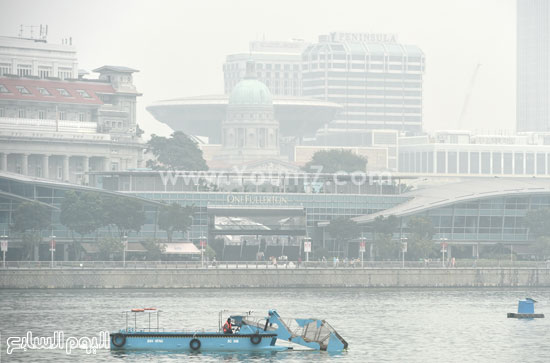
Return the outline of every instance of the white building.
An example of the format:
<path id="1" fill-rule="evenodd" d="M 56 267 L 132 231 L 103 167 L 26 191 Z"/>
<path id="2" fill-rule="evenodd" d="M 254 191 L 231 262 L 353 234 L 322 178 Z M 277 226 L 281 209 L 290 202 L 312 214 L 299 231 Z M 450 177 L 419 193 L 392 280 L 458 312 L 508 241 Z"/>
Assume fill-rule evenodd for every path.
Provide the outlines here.
<path id="1" fill-rule="evenodd" d="M 112 170 L 124 170 L 141 166 L 143 146 L 136 123 L 136 98 L 140 95 L 133 84 L 132 75 L 136 70 L 124 67 L 106 66 L 94 70 L 100 75 L 98 79 L 78 78 L 75 50 L 71 45 L 49 45 L 43 40 L 21 39 L 2 37 L 0 41 L 0 59 L 6 70 L 0 77 L 0 170 L 45 178 L 87 184 L 85 173 L 89 171 Z M 21 71 L 30 68 L 30 74 Z"/>
<path id="2" fill-rule="evenodd" d="M 224 76 L 224 87 L 226 95 L 231 93 L 236 84 L 245 77 L 247 61 L 255 61 L 256 78 L 267 86 L 274 96 L 299 96 L 302 94 L 301 83 L 301 56 L 303 49 L 309 44 L 301 40 L 295 40 L 293 41 L 256 41 L 250 42 L 249 48 L 249 52 L 228 55 L 223 66 Z"/>
<path id="3" fill-rule="evenodd" d="M 319 43 L 309 45 L 303 52 L 302 83 L 303 95 L 337 103 L 345 107 L 340 115 L 325 128 L 317 132 L 318 144 L 338 146 L 366 146 L 369 135 L 368 129 L 390 129 L 408 132 L 419 132 L 422 128 L 422 85 L 425 61 L 423 52 L 416 46 L 397 43 L 394 34 L 332 33 L 319 37 Z"/>
<path id="4" fill-rule="evenodd" d="M 78 65 L 75 46 L 67 44 L 50 44 L 44 39 L 32 39 L 0 36 L 0 76 L 6 75 L 31 76 L 42 78 L 54 77 L 61 79 L 78 78 Z"/>
<path id="5" fill-rule="evenodd" d="M 550 140 L 549 135 L 530 133 L 514 135 L 474 135 L 465 131 L 443 131 L 438 133 L 432 138 L 428 136 L 404 137 L 399 138 L 399 164 L 398 171 L 402 173 L 448 176 L 546 176 L 550 175 Z"/>
<path id="6" fill-rule="evenodd" d="M 550 131 L 550 3 L 546 0 L 517 0 L 517 131 L 539 131 L 546 132 Z"/>

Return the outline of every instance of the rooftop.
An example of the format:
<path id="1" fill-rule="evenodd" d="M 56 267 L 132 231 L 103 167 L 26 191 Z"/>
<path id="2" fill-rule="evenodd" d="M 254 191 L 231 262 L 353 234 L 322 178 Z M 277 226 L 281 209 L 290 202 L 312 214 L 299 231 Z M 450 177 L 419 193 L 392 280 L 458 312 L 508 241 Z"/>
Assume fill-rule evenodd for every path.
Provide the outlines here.
<path id="1" fill-rule="evenodd" d="M 377 216 L 382 216 L 386 217 L 390 215 L 401 216 L 405 216 L 440 207 L 446 206 L 451 204 L 484 198 L 499 196 L 519 196 L 527 194 L 540 193 L 550 193 L 550 179 L 544 178 L 459 178 L 437 185 L 430 183 L 420 183 L 415 190 L 400 195 L 411 198 L 406 202 L 378 213 L 357 217 L 353 219 L 359 223 L 367 223 L 372 222 Z"/>

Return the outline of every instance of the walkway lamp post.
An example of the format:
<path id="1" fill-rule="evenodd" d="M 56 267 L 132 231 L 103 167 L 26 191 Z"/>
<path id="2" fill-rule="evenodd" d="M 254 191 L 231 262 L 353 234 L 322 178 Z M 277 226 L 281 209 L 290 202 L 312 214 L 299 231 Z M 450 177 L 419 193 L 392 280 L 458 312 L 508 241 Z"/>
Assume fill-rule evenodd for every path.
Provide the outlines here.
<path id="1" fill-rule="evenodd" d="M 126 255 L 128 244 L 128 237 L 127 235 L 123 235 L 122 237 L 123 249 L 123 266 L 125 269 L 126 265 Z"/>
<path id="2" fill-rule="evenodd" d="M 364 253 L 366 250 L 366 239 L 365 237 L 361 237 L 360 241 L 359 250 L 361 254 L 361 267 L 364 268 Z"/>
<path id="3" fill-rule="evenodd" d="M 201 236 L 200 239 L 201 257 L 201 266 L 203 269 L 204 265 L 204 249 L 206 245 L 206 238 L 205 236 Z"/>
<path id="4" fill-rule="evenodd" d="M 448 245 L 447 241 L 449 240 L 446 238 L 440 238 L 440 242 L 442 255 L 442 267 L 445 267 L 445 255 L 446 249 Z"/>
<path id="5" fill-rule="evenodd" d="M 8 236 L 4 234 L 5 235 L 0 236 L 1 248 L 1 249 L 3 256 L 3 267 L 5 270 L 6 266 L 6 253 L 8 249 Z"/>
<path id="6" fill-rule="evenodd" d="M 304 251 L 306 254 L 306 262 L 309 262 L 309 254 L 311 251 L 311 238 L 309 237 L 305 237 L 304 239 L 303 237 L 304 245 Z"/>
<path id="7" fill-rule="evenodd" d="M 401 243 L 402 261 L 402 268 L 405 268 L 405 260 L 404 256 L 407 251 L 408 244 L 407 243 L 408 238 L 406 237 L 402 237 L 401 239 Z"/>
<path id="8" fill-rule="evenodd" d="M 50 238 L 50 243 L 51 261 L 51 266 L 49 267 L 53 268 L 54 266 L 54 253 L 56 249 L 56 242 L 55 240 L 56 236 L 52 234 L 49 238 Z"/>

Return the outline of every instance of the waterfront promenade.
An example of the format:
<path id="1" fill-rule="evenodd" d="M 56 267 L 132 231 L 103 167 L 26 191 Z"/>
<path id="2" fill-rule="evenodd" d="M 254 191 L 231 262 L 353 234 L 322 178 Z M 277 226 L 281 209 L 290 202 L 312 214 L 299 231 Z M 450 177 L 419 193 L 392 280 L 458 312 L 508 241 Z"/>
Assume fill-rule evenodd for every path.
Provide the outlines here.
<path id="1" fill-rule="evenodd" d="M 550 287 L 550 270 L 546 264 L 531 264 L 527 266 L 465 267 L 450 268 L 435 264 L 425 266 L 414 263 L 408 263 L 403 267 L 395 263 L 367 263 L 354 267 L 330 266 L 325 263 L 316 263 L 303 264 L 299 267 L 290 265 L 274 265 L 257 262 L 222 262 L 213 266 L 194 262 L 147 263 L 143 262 L 128 262 L 124 268 L 120 262 L 71 262 L 57 263 L 53 268 L 46 262 L 8 264 L 7 268 L 0 270 L 0 288 L 210 288 L 337 288 L 341 287 L 376 288 L 420 287 L 425 288 L 480 287 Z"/>

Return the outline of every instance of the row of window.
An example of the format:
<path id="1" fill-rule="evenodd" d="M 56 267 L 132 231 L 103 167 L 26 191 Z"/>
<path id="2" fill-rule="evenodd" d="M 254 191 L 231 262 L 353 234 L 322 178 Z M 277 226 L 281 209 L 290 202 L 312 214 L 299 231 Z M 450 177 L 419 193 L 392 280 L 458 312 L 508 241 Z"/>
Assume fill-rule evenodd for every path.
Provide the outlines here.
<path id="1" fill-rule="evenodd" d="M 33 118 L 37 117 L 38 119 L 43 120 L 48 119 L 48 112 L 45 110 L 39 110 L 31 114 L 25 109 L 22 108 L 17 110 L 16 118 Z M 56 117 L 60 120 L 67 120 L 67 111 L 57 111 L 57 116 L 50 117 L 52 118 Z M 78 115 L 78 121 L 84 122 L 88 120 L 87 114 L 80 112 Z M 0 110 L 0 117 L 10 117 L 6 112 L 5 108 L 1 107 Z"/>
<path id="2" fill-rule="evenodd" d="M 53 68 L 48 66 L 38 66 L 37 70 L 37 74 L 33 74 L 32 65 L 19 64 L 15 73 L 13 72 L 11 64 L 7 63 L 0 63 L 0 76 L 7 75 L 16 74 L 21 77 L 33 76 L 37 76 L 41 78 L 46 78 L 54 76 Z M 63 67 L 59 67 L 57 77 L 63 80 L 66 79 L 73 78 L 73 72 L 71 68 Z"/>
<path id="3" fill-rule="evenodd" d="M 461 152 L 451 151 L 447 152 L 439 151 L 434 154 L 433 152 L 404 152 L 400 153 L 399 164 L 399 171 L 404 172 L 438 173 L 461 174 L 487 174 L 532 175 L 536 174 L 541 175 L 550 174 L 550 155 L 543 152 L 534 153 L 524 152 Z"/>
<path id="4" fill-rule="evenodd" d="M 16 85 L 15 87 L 21 95 L 33 95 L 26 86 Z M 43 96 L 52 96 L 52 94 L 47 88 L 35 86 L 36 90 Z M 64 88 L 55 88 L 58 93 L 62 96 L 67 97 L 72 97 L 68 90 Z M 90 99 L 92 98 L 89 93 L 85 90 L 81 89 L 77 89 L 76 91 L 80 96 L 84 98 Z M 0 84 L 0 93 L 11 93 L 4 84 Z"/>

